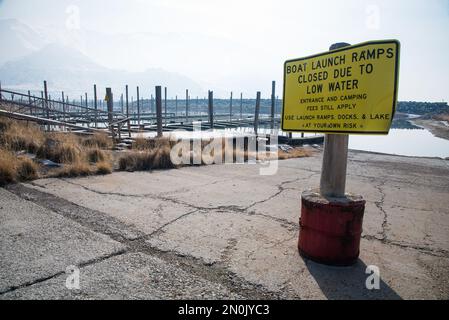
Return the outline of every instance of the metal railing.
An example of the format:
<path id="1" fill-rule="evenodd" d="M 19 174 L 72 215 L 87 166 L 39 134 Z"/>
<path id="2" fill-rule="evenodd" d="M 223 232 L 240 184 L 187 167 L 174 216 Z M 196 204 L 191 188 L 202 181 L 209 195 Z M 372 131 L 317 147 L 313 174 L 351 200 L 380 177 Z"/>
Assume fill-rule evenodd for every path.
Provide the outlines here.
<path id="1" fill-rule="evenodd" d="M 6 111 L 23 114 L 36 117 L 84 126 L 89 129 L 92 125 L 95 128 L 107 128 L 110 126 L 109 119 L 109 114 L 112 114 L 113 123 L 119 123 L 127 120 L 126 116 L 119 112 L 110 112 L 68 102 L 42 98 L 37 96 L 4 89 L 0 89 L 0 108 Z"/>

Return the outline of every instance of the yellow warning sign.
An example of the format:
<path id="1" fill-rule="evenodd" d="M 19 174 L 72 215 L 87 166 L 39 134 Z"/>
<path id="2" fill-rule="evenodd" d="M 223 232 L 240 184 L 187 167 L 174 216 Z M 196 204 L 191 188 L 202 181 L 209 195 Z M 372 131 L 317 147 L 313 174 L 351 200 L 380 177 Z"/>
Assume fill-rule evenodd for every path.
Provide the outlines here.
<path id="1" fill-rule="evenodd" d="M 283 97 L 282 130 L 288 131 L 337 133 L 384 134 L 388 133 L 395 110 L 397 96 L 400 43 L 396 40 L 386 40 L 384 41 L 374 41 L 346 47 L 308 57 L 286 61 L 284 65 L 284 90 Z"/>

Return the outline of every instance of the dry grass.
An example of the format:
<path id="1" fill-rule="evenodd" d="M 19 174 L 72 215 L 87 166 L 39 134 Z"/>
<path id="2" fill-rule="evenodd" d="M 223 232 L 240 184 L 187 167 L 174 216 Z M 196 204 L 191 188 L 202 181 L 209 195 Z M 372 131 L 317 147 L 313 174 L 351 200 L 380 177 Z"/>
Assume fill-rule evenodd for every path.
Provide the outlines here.
<path id="1" fill-rule="evenodd" d="M 86 151 L 87 155 L 87 159 L 91 162 L 95 163 L 100 162 L 105 162 L 107 158 L 106 154 L 100 149 L 98 148 L 91 148 Z"/>
<path id="2" fill-rule="evenodd" d="M 278 152 L 278 159 L 283 160 L 293 158 L 309 157 L 312 155 L 312 151 L 302 148 L 292 148 L 287 152 L 280 150 Z"/>
<path id="3" fill-rule="evenodd" d="M 7 120 L 1 120 L 0 142 L 5 148 L 10 150 L 17 151 L 25 150 L 31 153 L 35 153 L 45 139 L 44 134 L 40 127 L 32 123 Z"/>
<path id="4" fill-rule="evenodd" d="M 102 133 L 96 132 L 91 136 L 82 140 L 82 145 L 86 147 L 93 148 L 108 149 L 113 145 L 113 141 L 106 133 Z"/>
<path id="5" fill-rule="evenodd" d="M 12 121 L 7 118 L 3 117 L 0 116 L 0 133 L 4 132 L 9 126 L 11 122 Z"/>
<path id="6" fill-rule="evenodd" d="M 82 150 L 79 144 L 79 140 L 75 135 L 71 134 L 49 134 L 45 141 L 36 152 L 37 157 L 44 159 L 48 159 L 58 163 L 64 163 L 66 164 L 80 162 L 83 158 Z"/>
<path id="7" fill-rule="evenodd" d="M 170 155 L 171 148 L 167 144 L 165 146 L 150 150 L 142 151 L 130 151 L 125 153 L 119 160 L 119 169 L 129 171 L 144 171 L 156 169 L 168 169 L 177 167 L 171 162 Z"/>
<path id="8" fill-rule="evenodd" d="M 15 156 L 15 151 L 25 150 L 31 153 L 35 153 L 38 158 L 51 160 L 58 163 L 64 164 L 63 168 L 46 171 L 44 176 L 70 177 L 83 176 L 94 174 L 108 174 L 113 171 L 111 157 L 105 150 L 112 146 L 112 139 L 105 133 L 96 133 L 86 138 L 66 133 L 45 133 L 39 126 L 25 122 L 15 121 L 0 117 L 0 141 L 1 145 L 0 156 L 0 185 L 16 181 L 31 180 L 39 177 L 39 166 L 28 158 Z M 139 136 L 134 139 L 131 151 L 125 152 L 118 160 L 120 170 L 135 171 L 176 168 L 170 157 L 171 149 L 179 141 L 171 141 L 167 138 L 146 138 Z M 310 156 L 312 152 L 301 148 L 293 148 L 287 152 L 281 151 L 269 153 L 257 153 L 235 148 L 226 151 L 226 138 L 214 142 L 221 146 L 220 155 L 222 162 L 246 162 L 250 160 L 269 160 L 279 158 L 280 160 L 293 158 Z M 201 165 L 207 164 L 204 160 L 205 149 L 213 140 L 202 140 L 201 145 Z M 189 143 L 188 148 L 192 165 L 195 154 L 200 150 L 192 150 Z M 209 156 L 213 159 L 218 149 L 209 146 Z"/>
<path id="9" fill-rule="evenodd" d="M 166 169 L 175 168 L 175 167 L 170 158 L 171 147 L 176 143 L 172 142 L 167 138 L 146 138 L 139 136 L 133 140 L 132 151 L 125 152 L 119 159 L 119 169 L 127 171 L 144 171 L 156 169 Z"/>
<path id="10" fill-rule="evenodd" d="M 112 167 L 111 163 L 106 161 L 101 161 L 103 162 L 98 162 L 96 165 L 96 173 L 102 175 L 108 174 L 112 173 Z"/>
<path id="11" fill-rule="evenodd" d="M 139 136 L 135 138 L 132 144 L 132 149 L 139 150 L 146 150 L 150 149 L 150 146 L 149 139 L 147 139 L 141 136 Z"/>
<path id="12" fill-rule="evenodd" d="M 15 181 L 16 179 L 16 158 L 13 153 L 7 150 L 1 149 L 0 150 L 0 185 L 3 185 L 2 186 Z"/>
<path id="13" fill-rule="evenodd" d="M 312 152 L 303 148 L 293 148 L 286 152 L 281 150 L 272 152 L 253 152 L 234 147 L 232 149 L 226 148 L 226 138 L 216 140 L 209 139 L 201 141 L 201 150 L 192 150 L 192 144 L 184 145 L 179 151 L 189 152 L 190 164 L 192 164 L 196 154 L 201 153 L 201 164 L 195 165 L 208 165 L 211 161 L 216 164 L 216 160 L 226 163 L 238 163 L 247 162 L 251 160 L 266 161 L 279 159 L 280 160 L 310 156 Z M 177 143 L 177 141 L 170 141 L 167 139 L 146 139 L 139 137 L 132 146 L 134 150 L 141 150 L 126 152 L 119 160 L 119 170 L 136 171 L 173 168 L 177 167 L 171 161 L 170 156 L 171 146 Z M 221 156 L 215 157 L 217 151 L 221 153 Z M 215 143 L 215 147 L 209 143 Z"/>
<path id="14" fill-rule="evenodd" d="M 153 169 L 153 162 L 155 155 L 155 151 L 145 151 L 141 152 L 131 151 L 125 153 L 119 160 L 119 169 L 127 171 L 144 171 Z"/>
<path id="15" fill-rule="evenodd" d="M 30 159 L 26 157 L 16 157 L 14 153 L 8 150 L 0 149 L 0 185 L 4 185 L 18 181 L 26 181 L 31 180 L 39 178 L 38 177 L 39 166 Z"/>
<path id="16" fill-rule="evenodd" d="M 71 177 L 87 175 L 95 173 L 104 174 L 112 172 L 112 164 L 109 155 L 102 150 L 112 147 L 112 141 L 106 133 L 96 133 L 87 138 L 81 138 L 74 134 L 68 133 L 46 133 L 38 126 L 32 123 L 12 120 L 0 116 L 0 144 L 2 149 L 0 155 L 0 184 L 4 184 L 19 181 L 38 179 L 41 167 L 28 158 L 15 156 L 15 152 L 24 150 L 30 153 L 35 153 L 37 158 L 50 160 L 64 165 L 63 169 L 47 169 L 42 171 L 42 176 L 52 176 Z M 90 162 L 95 163 L 95 166 L 91 166 Z"/>
<path id="17" fill-rule="evenodd" d="M 79 161 L 74 163 L 64 165 L 64 167 L 60 169 L 58 169 L 51 175 L 54 177 L 71 177 L 86 176 L 92 174 L 93 172 L 89 164 Z"/>
<path id="18" fill-rule="evenodd" d="M 132 144 L 132 149 L 144 151 L 145 150 L 151 150 L 158 149 L 162 147 L 172 147 L 175 143 L 176 142 L 172 143 L 169 139 L 165 137 L 157 138 L 144 138 L 143 136 L 139 135 L 134 140 Z"/>
<path id="19" fill-rule="evenodd" d="M 170 157 L 171 147 L 168 145 L 161 145 L 157 150 L 154 155 L 153 162 L 153 168 L 156 169 L 166 169 L 175 168 L 175 166 L 172 162 Z"/>
<path id="20" fill-rule="evenodd" d="M 35 162 L 28 158 L 24 157 L 25 158 L 20 158 L 18 159 L 17 172 L 17 176 L 20 181 L 28 181 L 37 179 L 39 177 L 38 170 L 39 172 L 39 167 Z"/>

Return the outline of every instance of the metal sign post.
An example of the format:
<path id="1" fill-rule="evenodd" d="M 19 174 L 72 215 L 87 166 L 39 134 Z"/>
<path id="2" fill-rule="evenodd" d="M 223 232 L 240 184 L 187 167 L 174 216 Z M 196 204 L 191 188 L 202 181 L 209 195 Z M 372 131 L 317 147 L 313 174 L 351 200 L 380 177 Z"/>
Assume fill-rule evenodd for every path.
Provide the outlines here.
<path id="1" fill-rule="evenodd" d="M 388 134 L 395 111 L 397 96 L 399 57 L 399 42 L 394 40 L 368 42 L 352 46 L 346 43 L 337 43 L 330 46 L 330 51 L 303 58 L 286 61 L 284 67 L 284 103 L 282 113 L 282 129 L 291 132 L 318 132 L 325 133 L 324 149 L 320 185 L 319 189 L 311 189 L 303 192 L 301 198 L 300 232 L 298 242 L 298 248 L 301 255 L 317 262 L 332 265 L 351 265 L 358 260 L 365 202 L 361 196 L 345 192 L 348 150 L 348 134 Z"/>
<path id="2" fill-rule="evenodd" d="M 347 134 L 325 134 L 324 149 L 320 185 L 320 192 L 323 196 L 338 197 L 344 197 L 345 193 L 346 177 L 347 164 L 348 144 L 349 138 Z M 334 50 L 340 48 L 350 46 L 350 44 L 344 43 L 336 43 L 331 46 L 329 50 Z"/>

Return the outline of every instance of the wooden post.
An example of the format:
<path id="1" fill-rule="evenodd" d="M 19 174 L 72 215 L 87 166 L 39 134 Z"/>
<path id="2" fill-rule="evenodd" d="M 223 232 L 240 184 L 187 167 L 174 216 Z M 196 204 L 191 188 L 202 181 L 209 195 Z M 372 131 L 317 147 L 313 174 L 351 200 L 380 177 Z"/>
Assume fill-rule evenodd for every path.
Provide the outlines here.
<path id="1" fill-rule="evenodd" d="M 261 94 L 258 90 L 256 97 L 255 115 L 254 122 L 254 131 L 257 136 L 258 130 L 259 119 L 260 103 L 260 96 Z"/>
<path id="2" fill-rule="evenodd" d="M 62 104 L 63 120 L 66 121 L 66 117 L 65 102 L 64 92 L 63 91 L 61 92 Z"/>
<path id="3" fill-rule="evenodd" d="M 139 86 L 137 86 L 137 112 L 138 124 L 140 127 L 140 105 L 139 90 Z"/>
<path id="4" fill-rule="evenodd" d="M 157 137 L 162 137 L 163 133 L 162 128 L 162 103 L 161 90 L 161 86 L 157 86 L 155 88 L 156 102 L 156 106 L 157 126 Z"/>
<path id="5" fill-rule="evenodd" d="M 70 106 L 66 106 L 65 110 L 66 109 L 65 117 L 66 121 L 70 120 Z M 66 94 L 66 100 L 65 100 L 68 105 L 70 103 L 69 98 Z M 68 116 L 67 118 L 67 114 L 68 112 Z"/>
<path id="6" fill-rule="evenodd" d="M 89 113 L 88 104 L 87 91 L 85 94 L 85 103 L 87 118 L 86 116 L 87 122 L 87 126 L 89 129 L 90 125 L 90 117 Z"/>
<path id="7" fill-rule="evenodd" d="M 120 99 L 120 101 L 121 113 L 124 114 L 124 103 L 123 94 L 122 92 Z"/>
<path id="8" fill-rule="evenodd" d="M 275 129 L 274 128 L 275 109 L 275 81 L 272 81 L 272 86 L 271 103 L 271 130 Z"/>
<path id="9" fill-rule="evenodd" d="M 178 103 L 177 94 L 175 97 L 175 117 L 177 117 L 178 109 Z"/>
<path id="10" fill-rule="evenodd" d="M 164 87 L 164 123 L 167 124 L 167 118 L 166 120 L 167 116 L 167 87 Z"/>
<path id="11" fill-rule="evenodd" d="M 2 92 L 1 85 L 1 80 L 0 82 L 0 102 L 2 99 L 2 95 L 1 90 Z"/>
<path id="12" fill-rule="evenodd" d="M 347 166 L 348 142 L 348 134 L 325 134 L 324 149 L 320 185 L 320 191 L 321 195 L 329 197 L 344 197 L 345 195 L 346 174 Z M 332 50 L 348 46 L 350 45 L 346 43 L 336 43 L 331 46 L 329 50 Z"/>
<path id="13" fill-rule="evenodd" d="M 242 119 L 243 103 L 243 95 L 241 92 L 240 97 L 240 119 Z"/>
<path id="14" fill-rule="evenodd" d="M 46 116 L 48 120 L 50 118 L 49 111 L 48 98 L 47 83 L 48 82 L 44 81 L 44 95 L 45 99 L 44 106 L 45 104 Z M 47 130 L 50 131 L 50 124 L 47 124 Z"/>
<path id="15" fill-rule="evenodd" d="M 136 113 L 136 111 L 135 113 L 134 100 L 132 95 L 131 98 L 131 112 L 133 116 L 134 118 Z"/>
<path id="16" fill-rule="evenodd" d="M 129 102 L 128 89 L 128 85 L 125 86 L 126 103 L 126 115 L 128 119 L 129 117 Z"/>
<path id="17" fill-rule="evenodd" d="M 281 110 L 280 112 L 279 103 L 279 96 L 276 96 L 275 106 L 276 110 L 275 113 L 279 115 L 280 117 Z"/>
<path id="18" fill-rule="evenodd" d="M 232 120 L 232 110 L 233 104 L 232 106 L 233 102 L 233 93 L 231 90 L 230 97 L 230 123 Z"/>
<path id="19" fill-rule="evenodd" d="M 128 134 L 130 138 L 131 136 L 131 132 L 129 116 L 129 108 L 128 91 L 128 85 L 125 86 L 126 103 L 126 117 L 128 118 L 127 122 L 128 130 Z"/>
<path id="20" fill-rule="evenodd" d="M 29 89 L 28 91 L 28 101 L 30 108 L 30 113 L 33 114 L 32 109 L 31 94 Z M 1 92 L 0 92 L 0 96 L 1 96 Z M 1 87 L 0 90 L 1 91 Z M 1 101 L 1 97 L 0 98 Z"/>
<path id="21" fill-rule="evenodd" d="M 113 97 L 111 88 L 106 88 L 107 109 L 108 113 L 108 124 L 113 138 L 115 138 L 115 134 L 112 126 L 113 120 Z"/>
<path id="22" fill-rule="evenodd" d="M 213 91 L 208 90 L 208 106 L 209 120 L 210 128 L 213 129 L 214 127 L 214 119 L 213 102 Z"/>
<path id="23" fill-rule="evenodd" d="M 189 114 L 188 105 L 188 89 L 186 89 L 186 124 L 188 121 L 188 112 Z"/>
<path id="24" fill-rule="evenodd" d="M 153 102 L 154 98 L 153 100 L 153 94 L 151 94 L 150 101 L 150 113 L 153 113 Z"/>
<path id="25" fill-rule="evenodd" d="M 95 128 L 98 128 L 98 114 L 97 97 L 97 91 L 96 84 L 94 84 L 94 101 L 95 117 Z"/>

